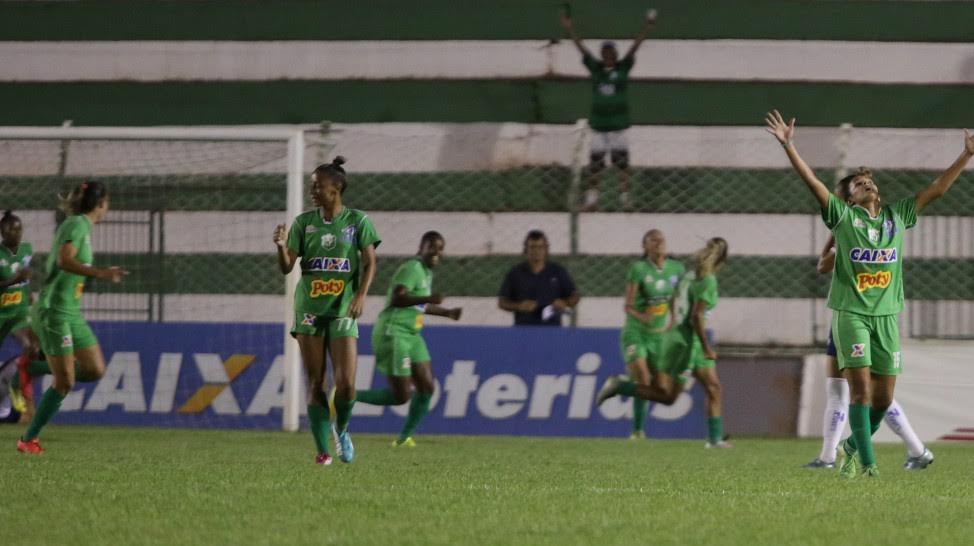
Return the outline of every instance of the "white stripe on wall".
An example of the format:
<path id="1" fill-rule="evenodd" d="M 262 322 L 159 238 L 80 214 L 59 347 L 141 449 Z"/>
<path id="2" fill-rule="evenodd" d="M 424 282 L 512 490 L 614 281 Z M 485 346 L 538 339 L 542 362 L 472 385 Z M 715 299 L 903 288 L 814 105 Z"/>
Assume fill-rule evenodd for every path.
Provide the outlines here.
<path id="1" fill-rule="evenodd" d="M 59 42 L 0 42 L 0 81 L 92 81 L 243 80 L 256 81 L 286 79 L 448 79 L 533 78 L 549 76 L 587 76 L 573 45 L 565 40 L 554 45 L 546 41 L 342 41 L 216 42 L 211 41 Z M 974 84 L 971 61 L 974 51 L 971 44 L 768 40 L 649 40 L 640 49 L 633 78 L 739 81 L 823 81 L 889 84 Z M 590 50 L 597 55 L 601 39 L 585 41 Z M 630 41 L 618 41 L 620 53 L 627 51 Z"/>

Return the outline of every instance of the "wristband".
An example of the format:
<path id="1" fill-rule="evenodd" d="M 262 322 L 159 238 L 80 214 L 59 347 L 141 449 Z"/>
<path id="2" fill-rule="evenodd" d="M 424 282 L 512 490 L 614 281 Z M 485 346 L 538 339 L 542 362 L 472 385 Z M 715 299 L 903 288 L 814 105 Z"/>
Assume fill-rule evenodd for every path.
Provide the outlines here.
<path id="1" fill-rule="evenodd" d="M 794 144 L 794 140 L 793 138 L 788 140 L 784 143 L 782 143 L 783 148 L 787 148 L 789 145 L 793 145 Z"/>

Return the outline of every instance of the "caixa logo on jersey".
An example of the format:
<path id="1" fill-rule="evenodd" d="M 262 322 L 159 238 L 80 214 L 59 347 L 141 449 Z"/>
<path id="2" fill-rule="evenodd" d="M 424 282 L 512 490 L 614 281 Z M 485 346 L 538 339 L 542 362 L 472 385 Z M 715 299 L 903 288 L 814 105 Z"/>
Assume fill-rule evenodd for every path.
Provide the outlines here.
<path id="1" fill-rule="evenodd" d="M 346 258 L 316 257 L 309 260 L 307 266 L 307 270 L 313 272 L 334 272 L 347 273 L 351 271 L 350 261 Z"/>

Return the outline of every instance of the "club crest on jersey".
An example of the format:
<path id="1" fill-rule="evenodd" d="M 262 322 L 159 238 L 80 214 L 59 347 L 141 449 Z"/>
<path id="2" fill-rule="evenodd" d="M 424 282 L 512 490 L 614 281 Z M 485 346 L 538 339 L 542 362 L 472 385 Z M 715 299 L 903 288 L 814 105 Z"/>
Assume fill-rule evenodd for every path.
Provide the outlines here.
<path id="1" fill-rule="evenodd" d="M 18 305 L 23 302 L 23 292 L 21 291 L 10 293 L 5 293 L 0 296 L 0 307 L 4 307 Z"/>
<path id="2" fill-rule="evenodd" d="M 317 272 L 350 272 L 350 261 L 345 258 L 315 257 L 308 262 L 308 271 Z"/>
<path id="3" fill-rule="evenodd" d="M 336 245 L 337 239 L 334 234 L 328 233 L 321 236 L 321 246 L 326 250 L 330 250 L 334 249 Z"/>
<path id="4" fill-rule="evenodd" d="M 9 265 L 6 259 L 0 259 L 0 267 L 6 267 Z"/>
<path id="5" fill-rule="evenodd" d="M 313 298 L 342 294 L 345 288 L 345 280 L 340 280 L 332 279 L 330 280 L 313 280 L 311 284 L 310 297 Z"/>
<path id="6" fill-rule="evenodd" d="M 661 291 L 665 289 L 666 287 L 666 281 L 663 279 L 657 279 L 655 283 L 655 288 L 657 291 Z"/>
<path id="7" fill-rule="evenodd" d="M 852 351 L 850 357 L 854 358 L 859 357 L 864 357 L 865 343 L 852 344 Z"/>
<path id="8" fill-rule="evenodd" d="M 357 231 L 356 226 L 352 225 L 343 229 L 341 233 L 341 239 L 342 243 L 349 245 L 354 245 Z"/>
<path id="9" fill-rule="evenodd" d="M 316 316 L 313 314 L 305 313 L 301 322 L 302 325 L 307 326 L 312 326 L 315 324 Z"/>
<path id="10" fill-rule="evenodd" d="M 881 271 L 874 273 L 860 273 L 856 275 L 856 287 L 859 292 L 864 292 L 869 289 L 878 288 L 884 289 L 888 287 L 891 281 L 892 276 L 892 272 L 888 271 Z"/>
<path id="11" fill-rule="evenodd" d="M 897 255 L 896 248 L 874 249 L 866 249 L 855 247 L 850 250 L 849 256 L 851 261 L 857 263 L 892 263 L 897 262 Z"/>
<path id="12" fill-rule="evenodd" d="M 867 236 L 870 242 L 877 243 L 880 238 L 879 230 L 871 228 L 867 229 Z"/>

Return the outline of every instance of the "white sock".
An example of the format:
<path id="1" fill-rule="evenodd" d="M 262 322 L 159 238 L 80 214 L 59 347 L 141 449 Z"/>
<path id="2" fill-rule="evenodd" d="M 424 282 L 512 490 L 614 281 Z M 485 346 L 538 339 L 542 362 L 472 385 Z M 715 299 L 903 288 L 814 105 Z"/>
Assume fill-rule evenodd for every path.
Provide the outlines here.
<path id="1" fill-rule="evenodd" d="M 848 417 L 848 411 L 850 395 L 847 380 L 840 378 L 826 378 L 826 385 L 827 400 L 823 424 L 823 443 L 819 459 L 824 462 L 835 463 L 836 450 L 844 432 Z"/>
<path id="2" fill-rule="evenodd" d="M 910 457 L 919 457 L 925 451 L 925 447 L 914 431 L 900 405 L 894 400 L 888 409 L 884 421 L 891 430 L 901 438 L 906 445 Z"/>

